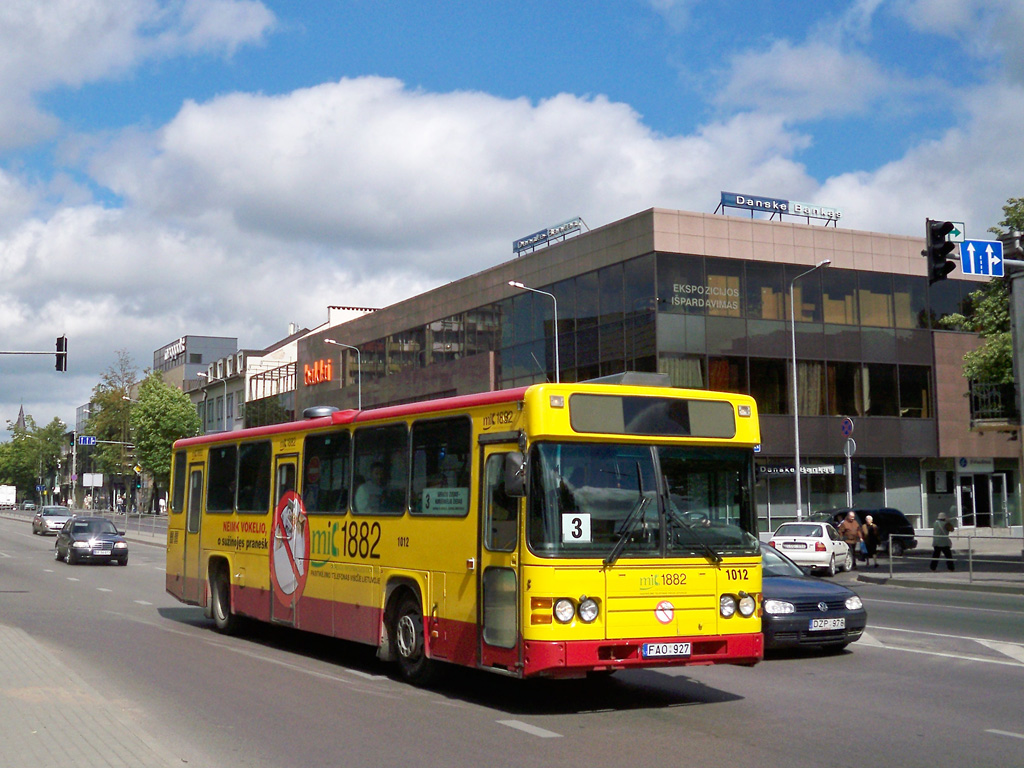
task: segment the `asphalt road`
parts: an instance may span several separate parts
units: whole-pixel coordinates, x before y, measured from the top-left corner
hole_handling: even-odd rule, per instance
[[[997,766],[1024,765],[1024,599],[1013,596],[855,585],[869,608],[868,636],[839,655],[793,653],[774,656],[754,668],[688,668],[669,673],[645,671],[622,673],[604,681],[519,682],[469,670],[455,670],[437,690],[419,690],[399,681],[369,648],[267,626],[256,626],[239,638],[217,635],[199,609],[183,606],[164,593],[163,550],[133,542],[129,566],[68,566],[52,559],[53,539],[31,536],[28,522],[0,520],[0,622],[21,628],[58,657],[54,675],[71,668],[176,763],[196,768],[395,765],[637,766],[702,765],[743,766]]]

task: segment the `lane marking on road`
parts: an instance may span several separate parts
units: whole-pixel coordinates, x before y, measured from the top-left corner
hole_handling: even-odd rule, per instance
[[[994,729],[986,729],[985,733],[1010,737],[1020,739],[1024,739],[1024,734],[1020,733],[1011,732]]]
[[[976,656],[932,651],[888,645],[871,638],[872,642],[867,643],[868,647],[889,651],[896,651],[966,661],[995,664],[1020,668],[1024,665],[1018,661],[1004,660],[980,657]],[[863,644],[864,635],[857,645]]]
[[[516,729],[541,738],[560,738],[564,735],[534,726],[524,722],[515,720],[500,720],[496,723]]]
[[[986,640],[977,640],[978,643],[993,650],[1016,660],[1024,664],[1024,646],[1017,644]]]
[[[65,578],[69,581],[75,582],[79,582],[80,580],[79,578],[73,577],[67,577]]]
[[[153,604],[152,602],[141,600],[134,600],[133,602],[137,604],[145,606],[149,606]]]
[[[927,632],[925,631],[902,628],[878,626],[871,627],[876,630],[882,630],[892,632],[899,632],[918,635],[948,639],[963,640],[981,643],[992,642],[1000,642],[998,641],[993,641],[983,638],[943,633]]]
[[[107,593],[113,592],[113,590],[108,588],[97,588],[98,591],[103,592],[109,592]]]
[[[946,606],[930,604],[924,604],[917,602],[907,601],[885,600],[870,598],[864,598],[862,595],[862,600],[869,605],[874,603],[888,605],[918,607],[923,607],[936,608],[952,612],[960,613],[966,611],[988,613],[1007,613],[1016,615],[1020,613],[1019,609],[1001,609],[985,608],[970,606]]]

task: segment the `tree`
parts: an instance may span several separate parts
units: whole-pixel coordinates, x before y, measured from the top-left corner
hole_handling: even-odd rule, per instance
[[[969,381],[990,384],[1010,384],[1014,383],[1013,368],[1013,350],[1010,314],[1010,291],[1008,278],[995,278],[970,294],[970,312],[966,315],[956,314],[943,318],[943,324],[953,329],[978,333],[984,340],[983,345],[964,356],[963,374]],[[1013,231],[1024,230],[1024,198],[1010,198],[1003,207],[1004,220],[988,230],[999,237]]]
[[[0,483],[15,485],[25,495],[35,496],[29,490],[40,484],[49,492],[58,482],[59,470],[66,429],[65,425],[56,416],[46,427],[38,427],[31,415],[26,415],[24,427],[8,421],[8,430],[12,436],[11,441],[0,446]]]
[[[198,414],[187,394],[163,382],[161,371],[151,371],[139,385],[138,399],[131,409],[130,424],[135,446],[135,455],[139,464],[153,479],[155,487],[165,489],[169,487],[172,447],[174,440],[199,434],[201,425]]]
[[[134,476],[135,459],[130,448],[131,440],[129,420],[132,403],[130,397],[133,388],[137,382],[137,369],[129,353],[125,350],[118,350],[117,362],[101,375],[100,381],[94,388],[91,402],[92,408],[88,422],[88,431],[97,438],[97,445],[93,453],[97,468],[108,476],[121,476],[123,484],[129,475]]]

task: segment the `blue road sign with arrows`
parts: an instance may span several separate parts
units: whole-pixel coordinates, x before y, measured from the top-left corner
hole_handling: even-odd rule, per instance
[[[966,274],[985,275],[1001,278],[1004,274],[1003,251],[1003,243],[999,241],[975,240],[965,240],[960,246],[962,272]]]

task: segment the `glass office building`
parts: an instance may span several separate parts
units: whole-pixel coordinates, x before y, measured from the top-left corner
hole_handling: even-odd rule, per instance
[[[757,505],[765,530],[795,516],[793,342],[795,337],[804,513],[846,505],[848,489],[858,507],[892,506],[903,510],[917,527],[929,526],[937,513],[955,511],[964,527],[1019,524],[1018,486],[1019,446],[1008,434],[971,432],[961,356],[979,343],[976,336],[945,329],[942,318],[966,310],[980,279],[959,275],[929,287],[921,238],[845,230],[827,226],[652,209],[531,253],[304,339],[298,346],[296,411],[315,404],[355,407],[360,377],[363,408],[554,380],[556,342],[561,381],[580,381],[625,371],[663,372],[674,386],[752,393],[762,415],[762,445],[758,457]],[[327,337],[359,348],[359,361],[351,350],[324,343]],[[515,280],[551,296],[509,286]],[[856,444],[847,474],[848,438]],[[855,425],[852,436],[842,430],[847,418]],[[827,258],[829,267],[807,271]]]

